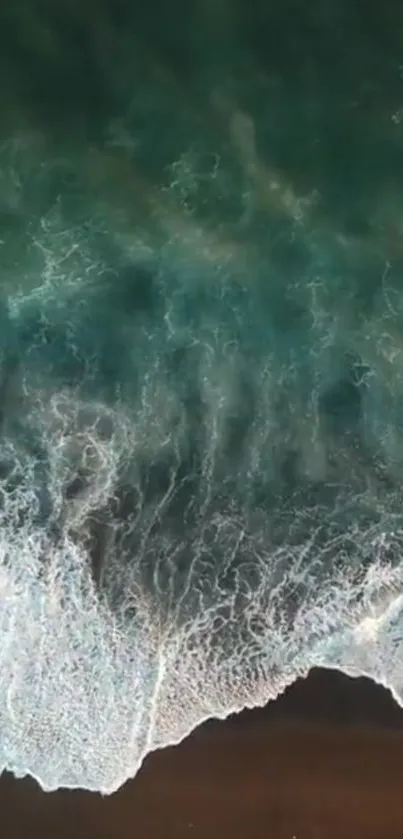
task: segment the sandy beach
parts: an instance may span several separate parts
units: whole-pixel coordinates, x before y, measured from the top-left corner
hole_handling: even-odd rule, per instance
[[[32,780],[17,781],[4,774],[0,786],[3,837],[10,839],[40,837],[44,839],[192,839],[327,839],[403,839],[403,716],[386,692],[362,680],[353,682],[336,674],[316,672],[267,709],[249,712],[223,723],[209,722],[180,745],[149,756],[137,778],[110,798],[70,790],[45,795]]]

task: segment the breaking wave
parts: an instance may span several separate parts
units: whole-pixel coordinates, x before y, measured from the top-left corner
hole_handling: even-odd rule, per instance
[[[45,131],[23,129],[6,138],[0,150],[1,209],[0,357],[0,768],[34,776],[45,790],[75,786],[110,794],[136,773],[149,751],[178,742],[204,720],[266,703],[315,665],[336,668],[352,675],[364,674],[387,686],[403,706],[403,525],[401,471],[403,463],[403,302],[395,274],[385,259],[385,240],[373,230],[372,242],[339,233],[321,219],[321,197],[316,190],[301,196],[259,153],[254,120],[227,92],[215,91],[209,103],[225,140],[179,125],[177,139],[167,136],[161,168],[142,159],[159,130],[142,98],[134,98],[124,120],[111,122],[102,142],[52,143]],[[167,123],[162,100],[152,105]]]

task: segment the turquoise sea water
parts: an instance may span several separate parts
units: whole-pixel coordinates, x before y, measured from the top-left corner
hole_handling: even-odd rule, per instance
[[[53,5],[26,1],[0,11],[0,66],[4,81],[0,94],[0,757],[2,767],[37,777],[44,789],[78,786],[110,793],[136,773],[148,751],[179,741],[205,719],[266,703],[315,664],[366,675],[388,686],[403,704],[403,517],[402,510],[403,418],[402,156],[403,80],[399,11],[374,13],[357,3],[272,5],[235,3],[152,4],[143,11],[130,3]]]

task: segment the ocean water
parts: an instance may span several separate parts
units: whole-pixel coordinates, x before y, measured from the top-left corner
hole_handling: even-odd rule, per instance
[[[400,10],[374,12],[358,2],[275,4],[243,1],[152,3],[140,11],[133,2],[52,4],[18,0],[0,15],[0,286],[0,768],[34,776],[45,790],[74,786],[110,793],[136,774],[148,752],[178,742],[203,721],[269,702],[313,666],[327,666],[382,682],[403,705],[403,201],[401,196],[403,95]]]

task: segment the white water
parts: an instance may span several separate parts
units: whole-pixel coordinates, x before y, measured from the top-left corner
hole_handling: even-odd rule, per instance
[[[364,330],[342,304],[336,311],[325,287],[333,266],[327,242],[309,242],[313,258],[304,276],[287,290],[312,307],[310,322],[288,333],[276,321],[276,274],[272,266],[245,256],[247,271],[236,255],[184,216],[184,223],[161,204],[162,248],[126,223],[113,227],[111,215],[98,221],[96,248],[86,227],[66,227],[60,202],[45,215],[32,221],[29,245],[4,276],[1,342],[3,419],[0,446],[0,768],[34,776],[45,790],[75,786],[110,794],[136,773],[148,752],[178,742],[203,721],[266,703],[313,666],[333,667],[353,675],[364,674],[388,687],[403,706],[403,523],[398,481],[390,491],[343,439],[326,441],[317,407],[317,391],[336,380],[345,348],[360,353],[371,374],[371,387],[362,394],[363,434],[395,477],[401,448],[398,421],[402,378],[398,344],[393,360],[383,352],[385,301],[380,297]],[[104,258],[93,253],[109,234],[133,267],[132,281],[151,264],[149,279],[158,274],[160,309],[139,319],[118,271],[106,275]],[[299,477],[331,489],[331,498],[308,505],[303,493],[285,503],[279,467],[288,445],[299,450]],[[234,417],[247,416],[240,444],[226,448]],[[336,476],[327,478],[324,450],[329,443],[337,462]],[[258,296],[261,282],[274,287],[273,298]],[[100,556],[99,580],[90,573],[94,553]],[[272,499],[256,501],[261,485]],[[81,475],[81,487],[67,491]]]

